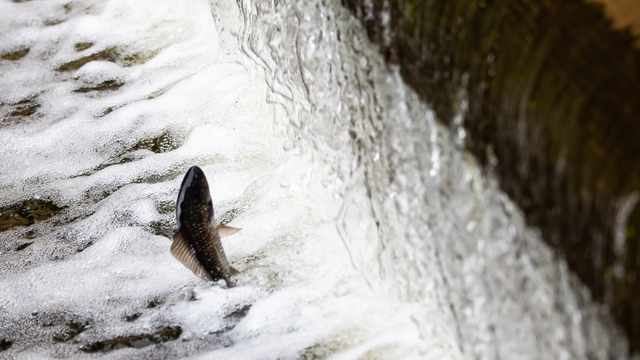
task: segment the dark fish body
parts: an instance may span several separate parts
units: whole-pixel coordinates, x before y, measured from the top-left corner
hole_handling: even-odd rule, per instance
[[[192,166],[184,177],[177,200],[176,212],[178,227],[178,232],[171,247],[172,254],[197,275],[207,280],[216,281],[223,278],[229,288],[233,286],[231,276],[234,271],[229,265],[220,241],[221,233],[230,234],[240,229],[223,226],[217,228],[214,223],[214,213],[208,183],[202,170],[196,166]]]

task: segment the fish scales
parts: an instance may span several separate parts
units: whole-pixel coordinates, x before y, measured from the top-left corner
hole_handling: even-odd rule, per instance
[[[204,174],[200,168],[194,166],[187,172],[181,186],[177,201],[176,212],[178,227],[178,232],[174,238],[174,242],[171,247],[172,254],[197,275],[207,280],[215,280],[224,279],[228,287],[234,286],[230,276],[237,271],[230,267],[220,241],[221,236],[230,235],[240,230],[226,226],[215,226],[214,213],[208,183]]]
[[[183,214],[188,220],[184,222],[182,235],[184,239],[193,249],[192,253],[200,264],[208,271],[211,280],[225,279],[225,281],[229,282],[229,265],[221,245],[220,238],[217,231],[209,221],[202,221],[203,217],[206,213],[206,207],[193,202],[190,204],[184,204],[187,208],[191,207],[194,211],[196,216],[190,216],[192,211],[185,212],[183,206]]]

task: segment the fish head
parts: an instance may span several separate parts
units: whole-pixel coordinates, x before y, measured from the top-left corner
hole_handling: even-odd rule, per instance
[[[199,167],[193,166],[187,172],[182,182],[179,193],[176,206],[176,213],[178,228],[180,228],[185,221],[212,221],[214,214],[208,183],[204,173]]]

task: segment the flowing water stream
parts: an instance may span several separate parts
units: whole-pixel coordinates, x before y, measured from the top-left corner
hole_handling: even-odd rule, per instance
[[[0,112],[0,358],[237,359],[626,359],[626,342],[582,286],[541,240],[538,230],[525,227],[521,213],[461,145],[465,134],[442,126],[427,105],[402,83],[397,69],[387,67],[357,21],[337,1],[214,1],[35,0],[0,3]],[[222,241],[232,265],[240,271],[235,289],[201,281],[168,253],[175,226],[175,199],[183,174],[192,164],[201,166],[208,177],[217,221],[243,229]]]

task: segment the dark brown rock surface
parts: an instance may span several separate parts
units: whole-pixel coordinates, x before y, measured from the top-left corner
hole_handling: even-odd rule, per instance
[[[632,46],[635,40],[630,31],[615,29],[600,5],[577,0],[552,1],[546,0],[463,0],[454,2],[439,0],[372,0],[344,0],[344,4],[362,21],[371,39],[377,44],[389,63],[400,65],[403,78],[434,108],[440,119],[454,127],[462,126],[452,119],[461,114],[466,132],[466,147],[500,178],[502,188],[523,208],[529,224],[540,227],[544,238],[566,258],[570,267],[591,289],[594,299],[604,304],[603,311],[610,311],[628,334],[633,353],[640,350],[640,208],[635,206],[640,182],[640,52]]]

